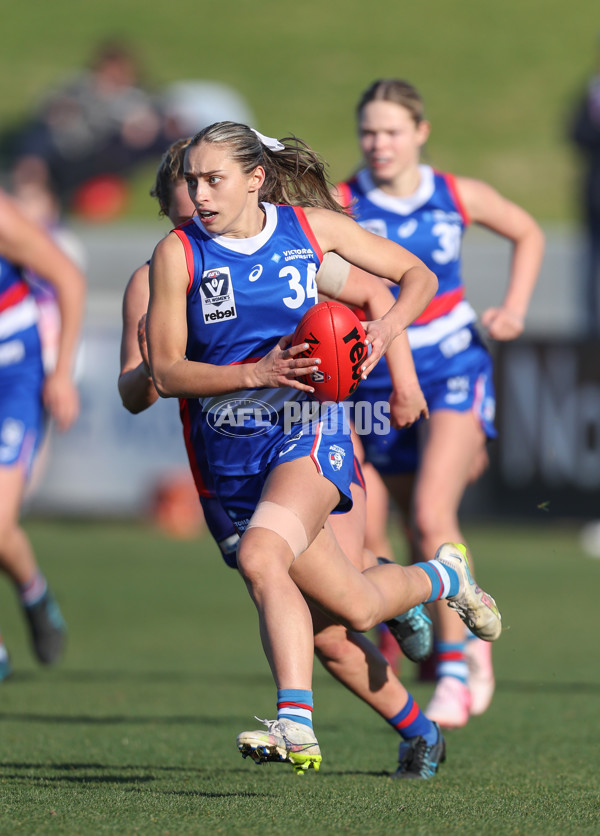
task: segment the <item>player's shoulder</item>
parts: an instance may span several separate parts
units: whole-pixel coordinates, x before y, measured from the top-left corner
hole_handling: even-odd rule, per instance
[[[501,195],[493,186],[486,182],[476,178],[461,176],[454,176],[454,189],[456,194],[468,217],[474,222],[478,220],[480,216],[485,215],[487,206],[498,204],[505,200]]]
[[[446,177],[451,179],[462,196],[466,196],[473,194],[485,193],[490,191],[494,191],[493,187],[484,181],[477,178],[446,173]]]
[[[181,238],[182,234],[179,226],[177,227],[169,231],[169,233],[159,240],[154,249],[151,262],[155,261],[157,257],[164,257],[181,251],[183,244]]]
[[[145,263],[139,266],[134,270],[129,279],[126,286],[125,293],[136,293],[141,288],[148,286],[149,270],[149,261],[146,261]]]

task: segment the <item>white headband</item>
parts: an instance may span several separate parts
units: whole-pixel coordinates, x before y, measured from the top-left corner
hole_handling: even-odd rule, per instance
[[[275,138],[265,136],[261,133],[253,128],[251,129],[259,139],[263,145],[264,145],[270,150],[274,152],[285,150],[285,146],[281,142]]]

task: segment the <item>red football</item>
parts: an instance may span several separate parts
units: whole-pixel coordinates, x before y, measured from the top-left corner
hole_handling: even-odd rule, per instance
[[[299,356],[306,357],[319,357],[321,361],[318,371],[300,380],[314,387],[316,398],[320,401],[343,401],[356,389],[361,379],[361,368],[368,354],[363,325],[352,311],[343,304],[333,301],[326,301],[317,304],[305,313],[295,331],[291,345],[307,343],[310,347]]]

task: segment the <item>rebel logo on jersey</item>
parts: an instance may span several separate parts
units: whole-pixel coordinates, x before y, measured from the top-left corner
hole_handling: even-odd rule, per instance
[[[234,291],[228,266],[209,270],[203,273],[199,291],[201,297],[204,322],[208,324],[225,320],[237,318]]]

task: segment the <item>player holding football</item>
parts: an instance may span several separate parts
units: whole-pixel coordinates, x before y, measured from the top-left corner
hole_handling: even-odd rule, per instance
[[[415,713],[415,704],[371,642],[364,636],[346,630],[309,603],[312,612],[316,654],[327,670],[376,711],[409,743],[410,749],[401,752],[402,763],[394,777],[431,778],[444,753],[444,741],[431,723],[421,723],[421,727],[397,720],[408,714],[407,705]],[[147,262],[133,273],[126,288],[123,303],[123,325],[119,390],[125,407],[135,414],[151,406],[159,396],[149,375],[145,328],[149,291]],[[393,303],[393,298],[383,282],[366,273],[357,280],[357,271],[330,253],[316,276],[320,292],[326,291],[330,299],[342,294],[348,303],[366,309],[370,317],[385,313]],[[208,527],[229,566],[236,567],[235,552],[239,536],[210,487],[212,480],[207,468],[201,438],[190,436],[190,428],[186,421],[186,402],[182,400],[181,411],[190,461]],[[162,211],[176,226],[187,219],[195,212],[183,175],[183,157],[189,140],[178,140],[167,150],[157,172],[156,181],[151,193],[158,199]],[[349,514],[330,517],[330,522],[344,551],[356,567],[362,570],[377,564],[374,556],[363,550],[365,493],[360,469],[357,462],[351,483],[353,506]],[[423,607],[418,606],[394,620],[392,625],[405,653],[415,660],[426,657],[431,649],[431,626]],[[411,388],[411,395],[405,398],[404,409],[394,417],[402,424],[411,423],[427,411],[414,374],[405,374],[396,382],[399,389]],[[402,336],[393,343],[388,356],[392,372],[410,362],[410,348]],[[416,728],[422,735],[410,734]]]
[[[72,375],[76,348],[83,314],[85,280],[79,269],[58,247],[40,226],[27,218],[12,199],[0,191],[0,498],[0,567],[12,580],[18,592],[36,656],[44,665],[56,662],[62,654],[66,638],[66,628],[58,606],[37,563],[30,541],[19,523],[19,515],[26,483],[42,438],[45,419],[52,416],[60,430],[67,430],[78,414],[79,402]],[[25,270],[35,273],[55,289],[61,318],[61,326],[56,363],[52,371],[44,373],[40,340],[37,323],[38,309],[30,286],[24,277]],[[0,681],[11,673],[8,655],[0,640]]]
[[[394,306],[383,318],[365,326],[373,350],[363,369],[366,374],[394,339],[419,314],[436,289],[436,277],[402,247],[366,232],[339,210],[330,197],[321,160],[298,140],[282,142],[265,138],[243,125],[224,121],[208,127],[193,138],[185,155],[185,176],[197,215],[157,244],[150,266],[150,300],[147,325],[150,366],[159,395],[190,399],[192,421],[200,425],[217,494],[241,534],[237,563],[257,608],[263,645],[278,689],[278,717],[265,732],[244,732],[237,737],[240,750],[266,760],[279,754],[300,769],[320,766],[321,754],[312,727],[312,672],[313,640],[311,615],[300,588],[322,609],[352,629],[363,632],[419,603],[446,598],[481,637],[494,641],[502,630],[495,602],[473,585],[463,548],[448,543],[440,548],[437,560],[409,567],[383,564],[360,574],[342,553],[327,522],[330,512],[349,509],[353,453],[348,434],[342,430],[325,438],[321,423],[286,428],[282,419],[269,431],[251,437],[252,416],[239,432],[218,433],[209,420],[247,398],[267,399],[281,417],[287,400],[307,397],[312,388],[297,379],[318,368],[317,362],[297,357],[306,346],[290,347],[290,336],[305,311],[316,302],[314,277],[324,252],[333,251],[357,266],[403,285]],[[343,466],[334,470],[327,462],[333,444],[343,455]],[[332,405],[339,427],[344,427],[342,405]],[[419,711],[398,720],[410,724]]]
[[[519,337],[540,268],[544,246],[543,232],[529,214],[481,181],[441,173],[420,162],[420,153],[430,133],[421,97],[412,85],[396,79],[375,81],[362,95],[357,108],[358,130],[365,165],[349,182],[338,185],[337,196],[363,227],[412,251],[437,274],[440,287],[427,309],[407,328],[416,370],[431,413],[429,421],[404,430],[391,429],[388,435],[362,435],[366,458],[381,475],[411,528],[410,539],[416,561],[433,558],[440,541],[464,542],[458,520],[458,508],[467,484],[479,476],[487,464],[486,439],[497,436],[493,423],[495,402],[491,358],[475,328],[476,314],[464,297],[460,252],[462,236],[469,223],[478,223],[513,242],[513,252],[509,284],[502,304],[484,311],[481,321],[492,339],[507,340]],[[494,688],[490,643],[465,639],[465,629],[457,615],[445,606],[435,605],[437,632],[437,687],[425,714],[445,728],[464,726],[470,714],[480,714],[488,707]],[[354,397],[373,403],[387,400],[391,387],[385,366],[380,363],[367,381],[361,383]],[[364,469],[368,484],[372,469]]]

